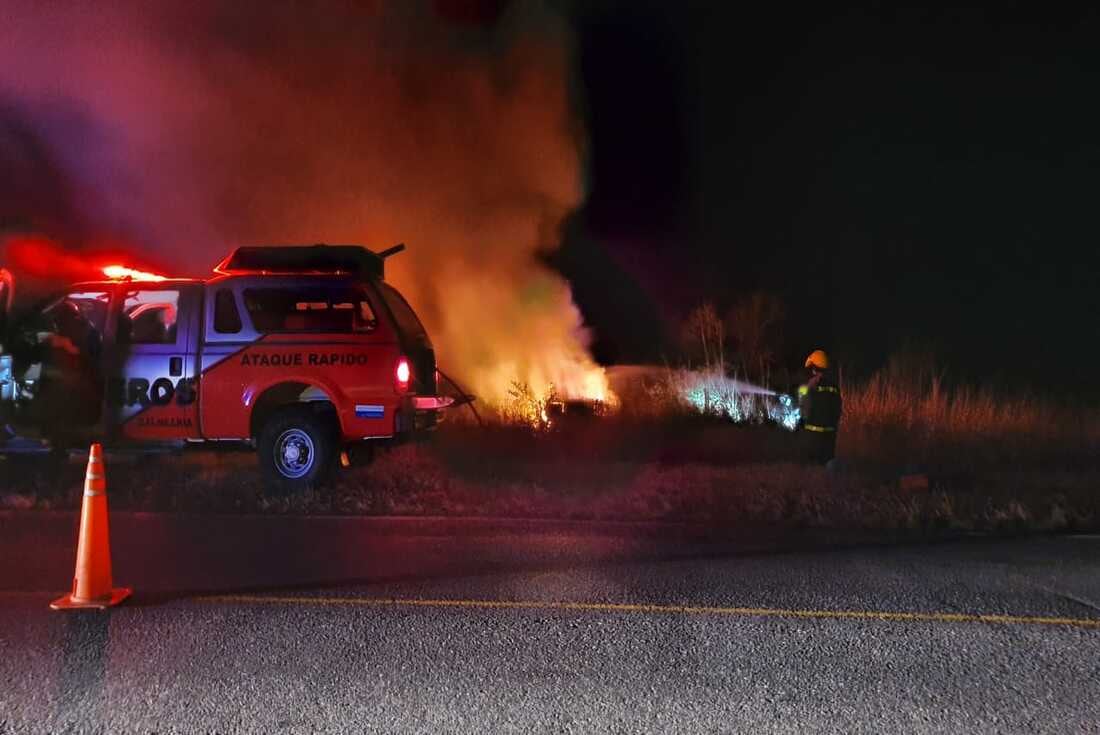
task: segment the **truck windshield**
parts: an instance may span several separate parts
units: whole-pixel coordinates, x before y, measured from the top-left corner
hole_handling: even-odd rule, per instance
[[[401,332],[410,337],[426,337],[426,331],[411,307],[400,293],[384,282],[378,283],[379,290],[387,306],[393,315]]]

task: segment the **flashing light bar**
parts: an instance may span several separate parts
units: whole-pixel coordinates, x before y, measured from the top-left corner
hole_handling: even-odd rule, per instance
[[[115,264],[102,267],[102,271],[106,277],[115,280],[157,281],[164,281],[167,277],[159,275],[129,268],[125,266]]]

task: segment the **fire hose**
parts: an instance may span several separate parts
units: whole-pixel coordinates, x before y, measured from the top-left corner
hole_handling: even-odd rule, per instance
[[[476,397],[468,393],[457,384],[458,383],[436,366],[438,375],[450,384],[459,395],[458,399],[455,405],[468,405],[480,428],[484,428],[484,423],[473,404],[476,399]]]

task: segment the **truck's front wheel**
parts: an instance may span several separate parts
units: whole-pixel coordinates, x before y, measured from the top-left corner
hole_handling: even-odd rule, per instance
[[[258,450],[260,466],[267,487],[276,493],[287,494],[308,490],[323,482],[332,470],[337,453],[337,433],[328,417],[304,405],[279,410],[266,421],[258,436]]]

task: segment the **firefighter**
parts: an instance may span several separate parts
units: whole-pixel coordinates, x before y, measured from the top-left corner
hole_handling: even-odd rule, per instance
[[[842,399],[839,386],[827,354],[819,349],[812,352],[805,361],[805,367],[809,372],[808,380],[798,388],[800,415],[800,433],[807,458],[813,463],[826,464],[834,458],[838,431],[842,410]]]
[[[40,413],[39,420],[49,436],[62,441],[71,434],[74,428],[93,424],[98,420],[102,398],[102,380],[99,369],[100,337],[98,330],[72,301],[63,300],[50,309],[51,330],[42,345],[42,377],[36,402]]]

